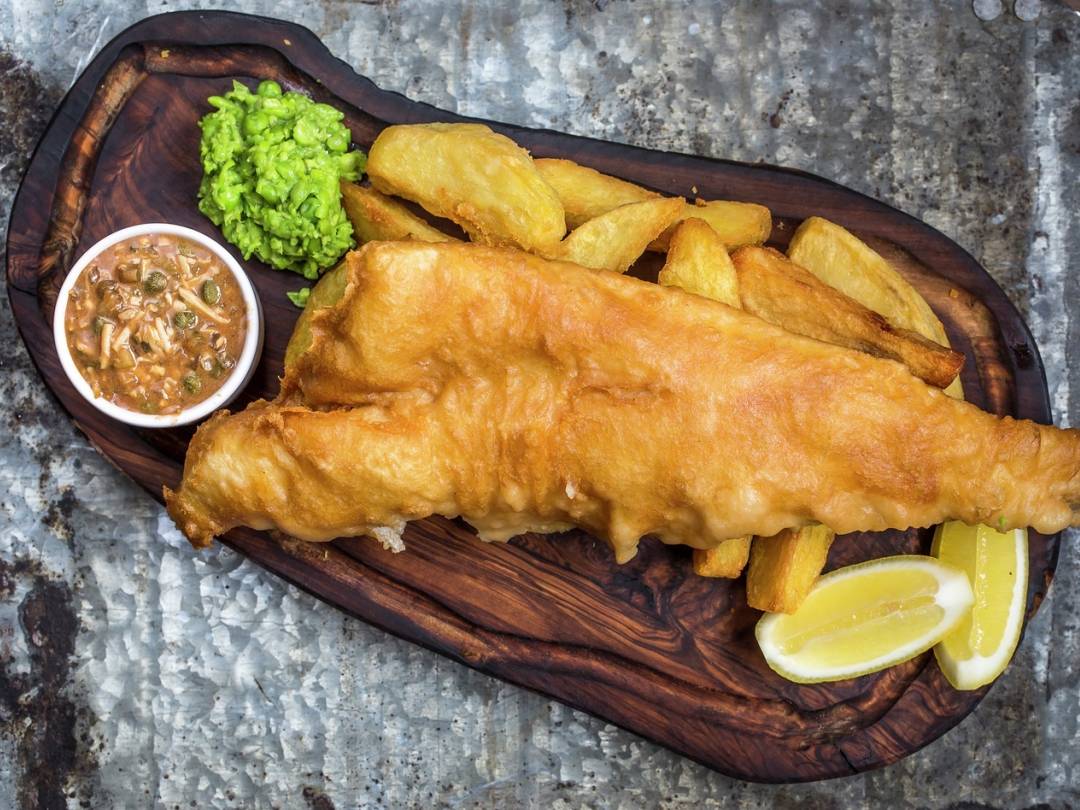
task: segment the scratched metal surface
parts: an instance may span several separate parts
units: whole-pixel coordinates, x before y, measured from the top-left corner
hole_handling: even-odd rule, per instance
[[[104,462],[71,427],[40,383],[16,334],[6,300],[0,306],[0,773],[0,807],[428,807],[786,807],[1066,807],[1080,803],[1080,560],[1075,531],[1066,539],[1055,585],[1009,670],[977,712],[939,742],[889,769],[836,782],[790,788],[735,783],[618,729],[475,673],[345,617],[222,549],[193,554],[154,503]],[[316,31],[336,54],[386,88],[459,112],[648,146],[801,167],[881,198],[935,225],[973,252],[1029,318],[1046,362],[1057,421],[1080,424],[1080,221],[1080,17],[1047,0],[932,2],[675,4],[652,2],[348,2],[281,0],[228,6],[295,19]],[[65,89],[97,48],[137,18],[177,7],[169,2],[0,0],[0,222],[6,223],[11,197],[33,144]]]

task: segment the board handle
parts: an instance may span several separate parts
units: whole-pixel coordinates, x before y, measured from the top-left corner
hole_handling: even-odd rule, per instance
[[[106,74],[93,96],[84,118],[70,139],[61,164],[48,227],[35,273],[35,277],[42,313],[47,322],[51,322],[57,296],[65,276],[72,265],[81,234],[86,203],[104,138],[127,100],[147,75],[141,48],[132,47],[125,50]]]

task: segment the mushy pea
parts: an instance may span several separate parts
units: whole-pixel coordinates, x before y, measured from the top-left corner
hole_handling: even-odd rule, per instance
[[[200,119],[202,134],[200,151],[204,174],[199,191],[199,208],[248,259],[253,255],[275,268],[293,270],[312,280],[354,245],[352,228],[341,205],[339,181],[359,179],[367,158],[361,151],[349,151],[351,136],[340,111],[295,92],[283,93],[276,81],[262,81],[254,93],[237,81],[230,92],[207,99],[216,110]]]

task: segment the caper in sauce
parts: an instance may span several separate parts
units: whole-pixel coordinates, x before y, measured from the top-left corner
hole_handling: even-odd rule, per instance
[[[143,282],[143,289],[149,294],[159,293],[165,290],[167,283],[166,275],[160,271],[153,271],[147,275]]]
[[[197,322],[197,318],[195,314],[189,310],[182,310],[173,315],[173,324],[178,329],[188,329],[194,326]]]
[[[192,394],[196,394],[202,389],[202,382],[196,372],[188,372],[182,379],[182,385],[187,393]]]
[[[221,295],[220,287],[212,280],[206,280],[201,287],[201,296],[204,302],[210,305],[215,305],[220,301]]]

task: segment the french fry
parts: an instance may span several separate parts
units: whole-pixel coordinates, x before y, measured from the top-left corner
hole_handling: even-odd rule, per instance
[[[963,362],[963,356],[912,331],[891,325],[885,318],[823,282],[778,252],[770,248],[744,247],[731,254],[738,275],[740,297],[745,310],[787,330],[826,342],[901,362],[915,375],[932,385],[943,388],[953,382]]]
[[[788,256],[795,263],[808,270],[824,282],[886,318],[893,325],[913,331],[942,346],[950,346],[944,327],[929,305],[911,284],[882,257],[862,241],[841,226],[819,217],[809,217],[796,230],[788,248]],[[963,391],[959,376],[944,389],[947,394],[962,399]]]
[[[555,192],[539,173],[528,153],[508,138],[481,124],[436,123],[389,126],[378,135],[369,152],[366,171],[376,191],[412,200],[431,213],[456,221],[477,243],[516,246],[532,252],[555,247],[567,232],[563,207]]]
[[[658,277],[658,283],[664,286],[676,286],[693,293],[716,300],[736,308],[741,308],[736,270],[722,242],[714,229],[703,220],[691,217],[678,224],[671,239],[666,261]]]
[[[536,159],[535,164],[541,175],[555,191],[563,205],[568,226],[574,228],[617,207],[658,197],[658,193],[621,179],[615,178],[568,160],[558,159]],[[768,208],[757,204],[731,201],[707,201],[699,199],[685,204],[679,221],[691,218],[703,219],[711,225],[727,248],[750,244],[761,244],[767,240],[772,230],[771,214]],[[666,252],[674,228],[671,227],[648,245],[651,251]]]
[[[616,208],[587,221],[573,230],[565,239],[553,248],[539,251],[546,258],[573,262],[586,267],[624,273],[642,254],[649,243],[678,217],[684,202],[678,198],[662,198],[658,197]]]
[[[717,200],[709,201],[697,199],[692,203],[687,203],[681,219],[696,218],[705,220],[716,232],[726,247],[730,249],[745,245],[758,245],[768,240],[772,229],[771,211],[764,206],[752,203]],[[670,229],[650,245],[650,250],[662,252],[667,251],[671,233]]]
[[[399,202],[373,189],[349,182],[341,182],[343,206],[352,225],[358,242],[412,240],[436,242],[457,241],[454,237],[444,233],[414,214]]]
[[[658,193],[565,159],[537,158],[534,163],[541,176],[552,187],[562,203],[568,227],[575,228],[616,208],[633,203],[661,197]]]
[[[844,228],[820,217],[810,217],[802,223],[793,236],[788,249],[789,258],[815,275],[821,280],[896,324],[920,333],[927,338],[947,347],[948,340],[943,326],[921,295],[882,257]]]
[[[692,218],[678,223],[674,230],[664,266],[657,281],[664,286],[677,286],[689,292],[716,300],[740,309],[737,274],[723,243],[713,228],[702,219]],[[695,549],[693,553],[693,569],[699,576],[737,578],[745,568],[750,552],[752,536],[729,538],[710,550]]]
[[[695,574],[708,577],[733,579],[738,577],[746,566],[751,553],[751,535],[724,540],[712,549],[693,549],[693,569]]]
[[[746,585],[747,603],[753,608],[770,612],[793,613],[802,603],[824,566],[835,535],[833,531],[818,523],[798,529],[787,529],[772,537],[756,537],[751,548]]]

